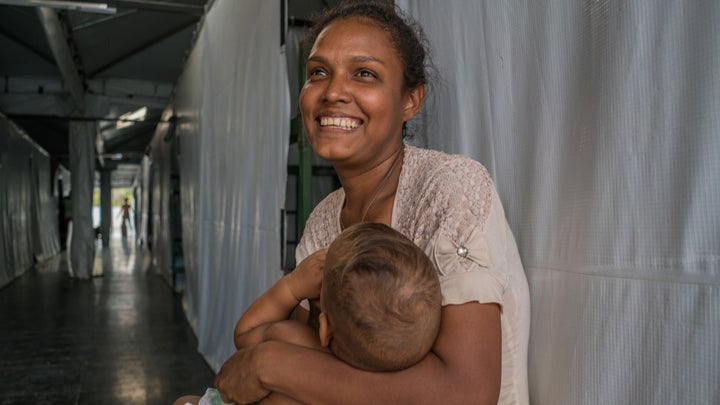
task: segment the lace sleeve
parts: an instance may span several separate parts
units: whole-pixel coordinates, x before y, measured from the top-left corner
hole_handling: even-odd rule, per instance
[[[405,232],[428,254],[438,271],[443,294],[443,305],[463,303],[473,301],[502,303],[502,295],[507,283],[502,267],[497,265],[504,255],[494,251],[495,243],[489,243],[489,239],[500,237],[495,226],[487,227],[493,206],[495,192],[492,180],[488,172],[480,163],[468,158],[435,153],[408,164],[427,167],[419,167],[412,170],[415,177],[409,190],[403,190],[404,216],[401,224],[407,228]]]

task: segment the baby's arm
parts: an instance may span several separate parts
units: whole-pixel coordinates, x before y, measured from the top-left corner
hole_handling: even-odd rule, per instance
[[[268,329],[273,328],[275,322],[286,320],[290,314],[298,305],[300,301],[306,298],[318,298],[322,276],[322,267],[324,263],[326,250],[320,250],[309,256],[298,265],[293,272],[283,277],[255,301],[242,316],[235,327],[234,338],[236,348],[241,348],[267,340]],[[279,340],[288,341],[287,337]]]
[[[235,343],[238,348],[246,347],[271,340],[281,341],[305,347],[322,350],[326,350],[321,344],[317,331],[307,325],[295,320],[284,320],[280,321],[265,323],[247,332],[235,337]]]

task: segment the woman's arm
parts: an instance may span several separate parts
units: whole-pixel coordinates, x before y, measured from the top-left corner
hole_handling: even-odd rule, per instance
[[[386,373],[374,373],[357,370],[338,360],[332,355],[279,342],[267,342],[238,352],[225,363],[216,379],[216,385],[221,392],[225,401],[233,400],[239,403],[250,403],[264,397],[269,392],[277,392],[304,403],[322,404],[326,403],[365,404],[369,403],[418,404],[457,403],[496,404],[499,396],[501,375],[501,336],[500,307],[495,304],[468,303],[460,305],[448,305],[443,308],[440,332],[430,355],[413,367],[398,372]]]

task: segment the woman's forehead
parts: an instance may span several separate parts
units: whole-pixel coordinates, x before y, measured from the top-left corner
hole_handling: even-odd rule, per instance
[[[388,32],[382,29],[377,23],[370,19],[362,17],[349,17],[335,20],[329,24],[321,31],[312,47],[310,54],[316,53],[320,50],[333,47],[340,47],[348,49],[354,48],[361,49],[365,51],[374,51],[385,52],[389,51],[396,54]]]

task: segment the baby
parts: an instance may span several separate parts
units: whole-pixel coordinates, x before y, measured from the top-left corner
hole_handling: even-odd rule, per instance
[[[270,340],[277,340],[329,352],[355,368],[371,371],[394,371],[409,367],[420,361],[431,349],[439,329],[441,310],[441,293],[437,274],[430,260],[412,241],[388,226],[376,223],[361,223],[348,228],[337,237],[327,250],[320,250],[302,261],[295,270],[281,279],[251,305],[238,322],[235,329],[235,344],[238,349]],[[298,321],[286,319],[303,299],[314,299],[320,296],[320,312],[317,331]],[[212,404],[220,399],[216,391],[210,388],[205,396],[196,402],[197,397],[182,397],[175,404],[195,403]],[[295,401],[277,394],[271,394],[263,403],[295,403]]]

